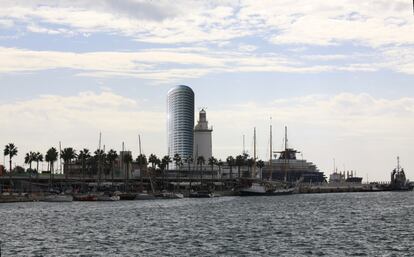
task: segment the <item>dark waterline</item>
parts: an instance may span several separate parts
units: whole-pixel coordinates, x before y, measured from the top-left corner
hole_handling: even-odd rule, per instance
[[[0,215],[2,250],[2,256],[207,256],[215,255],[254,256],[414,256],[414,192],[380,192],[373,193],[311,194],[274,197],[227,197],[208,199],[196,199],[140,201],[51,203],[38,202],[26,203],[0,204]]]

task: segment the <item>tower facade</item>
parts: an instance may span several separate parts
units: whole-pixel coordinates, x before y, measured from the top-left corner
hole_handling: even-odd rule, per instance
[[[193,156],[196,161],[199,156],[203,156],[206,161],[211,157],[212,157],[212,128],[208,128],[208,122],[206,116],[206,112],[203,108],[199,113],[199,119],[197,124],[194,129],[194,139]]]
[[[176,154],[179,154],[183,158],[187,158],[193,154],[193,142],[194,134],[193,136],[194,120],[194,91],[189,87],[184,85],[180,85],[169,90],[167,97],[167,116],[168,150],[168,155],[172,157]]]

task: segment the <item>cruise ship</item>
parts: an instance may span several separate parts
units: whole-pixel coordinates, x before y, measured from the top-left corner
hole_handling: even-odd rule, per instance
[[[297,181],[312,183],[319,183],[326,182],[326,178],[323,172],[319,171],[319,170],[315,164],[306,160],[302,159],[297,159],[296,155],[300,152],[292,148],[289,148],[287,144],[287,128],[285,128],[285,146],[284,150],[280,151],[273,152],[275,159],[269,160],[265,165],[262,171],[262,178],[264,179],[281,181],[292,182],[299,182]]]

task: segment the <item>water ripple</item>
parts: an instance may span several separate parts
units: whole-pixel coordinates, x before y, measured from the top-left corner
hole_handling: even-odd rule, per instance
[[[0,215],[2,250],[4,256],[208,256],[216,255],[229,256],[414,256],[414,193],[381,192],[365,194],[359,193],[300,195],[276,197],[227,197],[208,199],[195,199],[115,202],[29,203],[0,204]]]

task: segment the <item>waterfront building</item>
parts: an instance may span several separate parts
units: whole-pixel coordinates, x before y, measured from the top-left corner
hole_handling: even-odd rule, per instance
[[[212,131],[213,131],[212,127],[208,128],[208,122],[206,116],[206,112],[203,108],[199,113],[199,119],[197,124],[194,129],[194,139],[193,156],[195,161],[200,156],[202,156],[207,160],[212,157]]]
[[[184,85],[180,85],[173,88],[168,92],[167,101],[167,122],[168,144],[168,155],[172,157],[176,154],[178,154],[184,159],[193,155],[193,142],[194,136],[193,132],[194,126],[194,91],[189,87]]]

